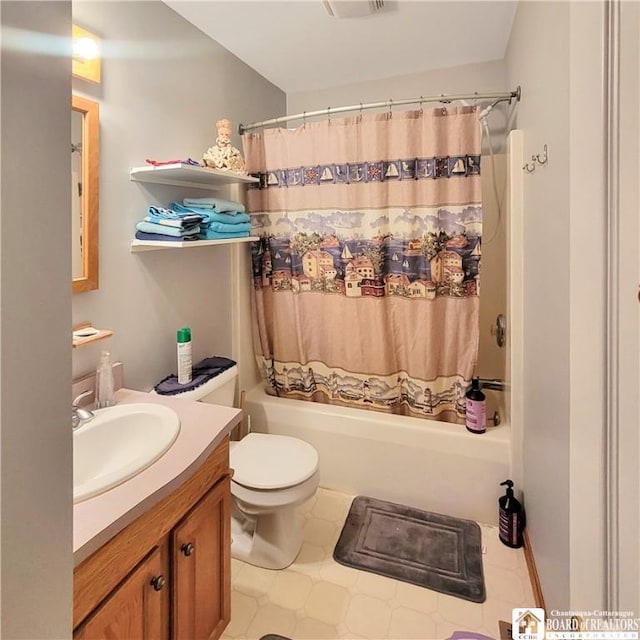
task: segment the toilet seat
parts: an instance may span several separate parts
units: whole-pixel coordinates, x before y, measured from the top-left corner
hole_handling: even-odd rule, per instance
[[[261,490],[285,489],[303,483],[314,475],[318,469],[318,454],[314,447],[304,441],[293,437],[271,434],[250,433],[232,447],[230,454],[230,466],[234,469],[233,482],[250,489]]]

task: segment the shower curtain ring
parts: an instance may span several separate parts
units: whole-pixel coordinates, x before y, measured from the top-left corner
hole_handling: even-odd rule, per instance
[[[420,99],[419,105],[420,107],[419,114],[422,116],[424,114],[423,105],[423,97],[421,94]]]
[[[364,103],[360,102],[360,106],[359,121],[362,122],[363,110],[363,104]]]
[[[303,129],[307,128],[306,127],[306,111],[303,111]]]
[[[331,107],[327,107],[328,124],[330,125],[331,123]]]
[[[392,112],[393,100],[391,99],[389,99],[389,105],[388,118],[391,119],[392,117]]]

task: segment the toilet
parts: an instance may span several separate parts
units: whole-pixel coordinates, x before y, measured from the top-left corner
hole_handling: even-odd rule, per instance
[[[295,508],[313,496],[319,484],[318,453],[312,445],[297,438],[273,434],[249,433],[242,440],[230,443],[230,465],[234,472],[231,482],[232,506],[231,536],[232,540],[231,553],[232,557],[260,567],[271,569],[283,569],[294,561],[302,545],[302,519]],[[233,406],[237,366],[233,366],[195,389],[181,393],[176,397],[225,406]]]

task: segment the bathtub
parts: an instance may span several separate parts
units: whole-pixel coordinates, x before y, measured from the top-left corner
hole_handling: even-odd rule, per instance
[[[294,436],[311,443],[318,451],[320,463],[320,486],[351,495],[365,495],[466,519],[497,525],[498,497],[504,493],[498,485],[510,476],[510,427],[506,424],[489,428],[483,436],[469,433],[464,426],[416,418],[269,396],[260,383],[246,394],[246,406],[252,431]]]

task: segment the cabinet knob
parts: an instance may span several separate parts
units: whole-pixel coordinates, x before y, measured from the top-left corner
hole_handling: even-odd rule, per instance
[[[165,584],[165,579],[163,575],[153,577],[150,582],[150,583],[154,590],[158,591],[162,590]]]
[[[182,552],[185,556],[189,556],[193,553],[194,547],[195,546],[191,543],[183,543],[180,548]]]

